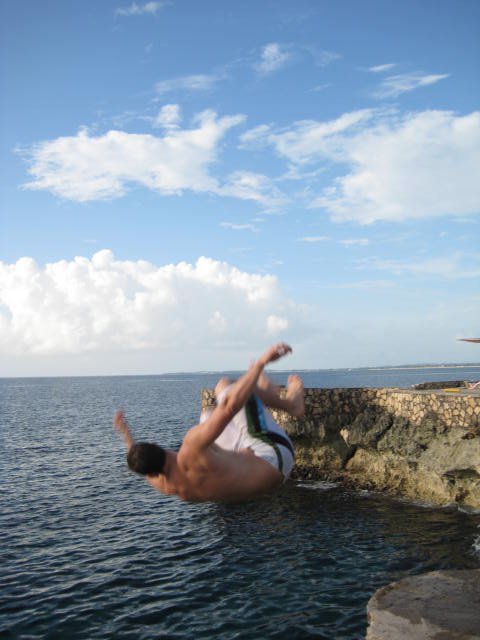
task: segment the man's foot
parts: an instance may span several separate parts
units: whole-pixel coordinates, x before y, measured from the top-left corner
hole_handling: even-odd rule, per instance
[[[272,383],[264,371],[262,371],[257,381],[257,390],[259,390],[274,393],[280,396],[280,392],[283,386],[280,385],[276,385]]]
[[[303,416],[305,411],[304,402],[304,386],[300,376],[293,374],[288,377],[288,383],[286,397],[291,403],[291,408],[289,412],[292,416],[297,417]]]
[[[476,389],[480,387],[480,381],[472,383],[468,382],[466,383],[466,387],[468,390],[472,390]]]

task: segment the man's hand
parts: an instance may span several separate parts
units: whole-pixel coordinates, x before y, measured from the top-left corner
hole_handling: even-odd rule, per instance
[[[123,438],[128,449],[135,443],[129,429],[128,425],[125,419],[124,411],[121,409],[115,413],[113,424],[114,426]]]
[[[292,348],[288,344],[284,343],[279,343],[272,346],[266,350],[266,351],[260,359],[260,362],[265,366],[269,363],[275,361],[288,354],[292,352]]]
[[[192,428],[184,440],[184,444],[188,440],[190,447],[194,446],[199,449],[209,445],[220,435],[226,426],[243,406],[254,391],[257,381],[264,367],[269,363],[277,360],[292,351],[291,347],[285,343],[279,343],[266,350],[262,357],[253,363],[248,371],[231,386],[228,394],[224,399],[213,411],[205,422]]]

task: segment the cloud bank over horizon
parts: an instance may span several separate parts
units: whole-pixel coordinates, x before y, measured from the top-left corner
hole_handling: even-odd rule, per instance
[[[385,296],[392,300],[392,310],[378,314],[358,309],[354,320],[339,307],[333,308],[309,301],[308,307],[288,297],[275,276],[252,273],[211,258],[201,257],[193,264],[183,262],[159,266],[144,260],[117,260],[111,250],[104,249],[93,255],[39,265],[32,258],[24,257],[12,264],[0,263],[0,352],[2,356],[1,376],[148,374],[172,371],[219,371],[244,369],[266,346],[279,340],[286,340],[294,346],[293,358],[281,363],[280,368],[328,368],[395,365],[438,361],[439,345],[443,345],[444,361],[459,362],[474,358],[455,338],[474,333],[480,298],[460,294],[452,306],[434,296],[424,300],[413,318],[408,309],[394,303],[412,277],[426,278],[437,283],[443,280],[477,278],[480,272],[474,263],[461,266],[459,257],[416,264],[372,261],[358,266],[392,273],[390,280],[375,279],[337,285],[339,290],[349,289],[348,296],[360,301],[369,290],[370,304]],[[413,334],[423,336],[421,345],[411,338]],[[361,242],[354,239],[346,241],[346,247]],[[397,278],[402,274],[408,279],[401,285]],[[409,293],[415,299],[415,286]]]
[[[117,261],[110,250],[101,250],[90,258],[80,257],[39,266],[32,258],[25,257],[12,264],[0,263],[0,347],[4,354],[36,354],[41,355],[122,352],[153,349],[170,351],[175,350],[217,348],[240,350],[247,345],[264,345],[280,339],[285,331],[294,333],[302,315],[302,308],[283,294],[276,277],[243,272],[229,264],[201,256],[194,265],[185,262],[160,266],[144,261]]]

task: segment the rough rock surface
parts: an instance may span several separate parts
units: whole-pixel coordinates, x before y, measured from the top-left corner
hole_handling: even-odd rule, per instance
[[[375,593],[370,600],[367,607],[369,625],[366,640],[480,640],[480,570],[469,571],[437,571],[414,577],[410,577],[382,588]]]
[[[429,382],[419,383],[412,386],[413,389],[421,390],[434,389],[451,388],[455,388],[466,387],[467,383],[466,381],[453,380],[455,381]]]
[[[280,411],[273,412],[275,418],[286,430],[294,442],[296,450],[295,477],[328,480],[340,480],[353,487],[379,490],[406,497],[438,504],[455,503],[466,507],[480,508],[480,391],[473,392],[461,387],[453,388],[455,393],[448,390],[382,389],[305,389],[306,412],[304,418],[293,418]],[[212,390],[204,390],[202,399],[204,407],[213,403]]]

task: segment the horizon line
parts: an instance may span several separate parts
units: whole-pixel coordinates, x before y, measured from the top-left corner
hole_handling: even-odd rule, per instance
[[[386,365],[346,367],[311,368],[283,369],[268,369],[272,373],[297,373],[301,372],[305,373],[325,371],[323,372],[348,371],[363,371],[367,370],[374,371],[401,370],[427,369],[446,368],[475,368],[480,367],[480,362],[473,363],[428,363],[397,365]],[[207,375],[231,373],[243,373],[247,369],[220,369],[218,370],[174,371],[170,371],[159,373],[145,373],[103,374],[72,374],[50,375],[22,375],[6,376],[0,375],[0,380],[27,379],[73,378],[124,377],[152,377],[176,375]]]

